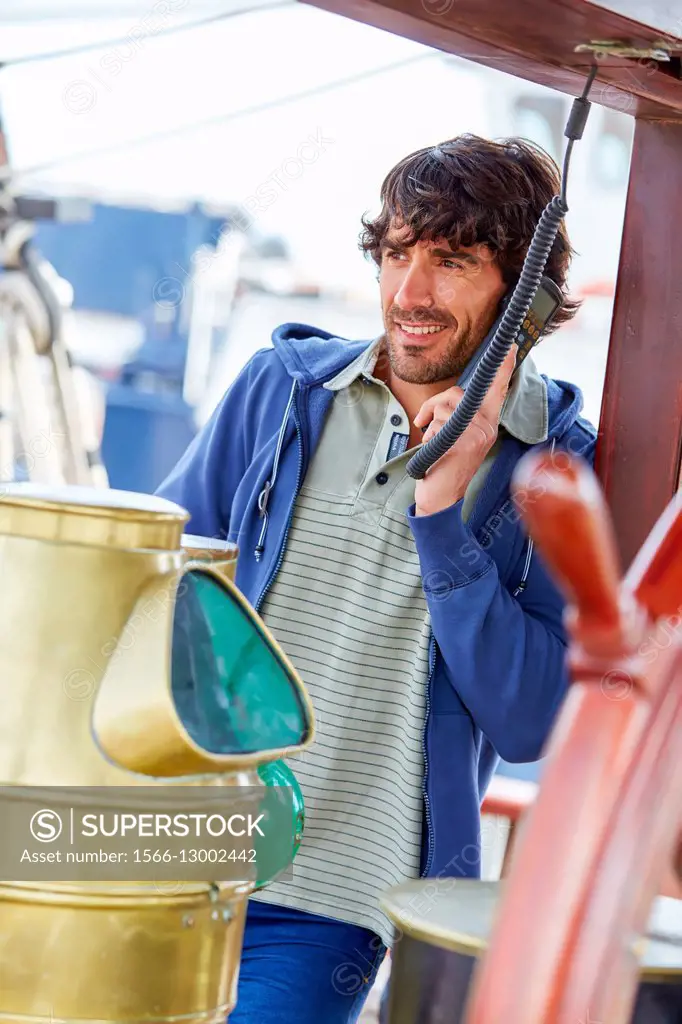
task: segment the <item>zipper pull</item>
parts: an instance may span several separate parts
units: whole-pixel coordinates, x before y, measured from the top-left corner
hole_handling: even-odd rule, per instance
[[[258,500],[258,506],[261,518],[265,516],[267,511],[267,507],[269,500],[270,493],[272,488],[272,484],[270,480],[268,480],[259,495]]]
[[[261,560],[262,555],[264,551],[264,544],[268,523],[268,518],[267,507],[272,486],[272,482],[268,480],[259,495],[257,504],[261,518],[264,520],[257,546],[254,550],[254,555],[257,562]]]

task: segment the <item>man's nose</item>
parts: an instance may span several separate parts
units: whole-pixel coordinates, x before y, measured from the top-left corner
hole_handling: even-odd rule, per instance
[[[434,293],[433,278],[429,268],[422,265],[417,261],[412,261],[402,278],[400,287],[394,298],[394,302],[402,309],[409,310],[418,306],[430,308],[436,304]]]

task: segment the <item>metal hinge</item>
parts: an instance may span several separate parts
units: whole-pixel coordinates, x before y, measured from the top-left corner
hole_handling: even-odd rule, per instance
[[[611,40],[596,40],[574,46],[574,52],[579,53],[589,52],[594,53],[596,57],[615,57],[639,59],[644,58],[665,61],[671,61],[672,50],[666,41],[657,40],[649,47],[639,47],[629,42],[622,42]]]

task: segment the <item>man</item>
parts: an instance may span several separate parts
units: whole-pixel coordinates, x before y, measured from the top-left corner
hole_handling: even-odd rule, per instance
[[[529,448],[551,446],[591,458],[596,432],[579,416],[582,400],[578,388],[541,377],[529,357],[513,377],[514,348],[469,429],[423,479],[415,483],[404,470],[412,453],[443,426],[462,397],[456,381],[495,320],[501,298],[517,279],[540,212],[559,188],[557,168],[542,151],[517,139],[499,143],[463,136],[408,156],[389,173],[381,189],[382,209],[376,220],[365,218],[361,246],[377,263],[385,333],[373,342],[350,342],[301,324],[284,324],[245,367],[160,492],[189,509],[191,533],[227,537],[241,547],[236,582],[294,662],[311,694],[319,727],[316,745],[293,763],[306,799],[306,831],[291,880],[275,883],[250,902],[234,1024],[348,1024],[356,1020],[393,933],[377,902],[382,892],[406,879],[425,875],[476,876],[480,873],[479,806],[498,758],[525,763],[539,758],[567,684],[561,599],[516,517],[508,491],[514,466]],[[545,271],[564,290],[571,249],[562,228]],[[577,307],[567,299],[553,326],[570,319]],[[320,233],[320,255],[333,242]]]

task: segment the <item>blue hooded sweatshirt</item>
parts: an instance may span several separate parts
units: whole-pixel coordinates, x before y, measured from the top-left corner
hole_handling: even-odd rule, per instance
[[[476,877],[480,876],[480,805],[499,757],[513,763],[538,760],[567,687],[566,638],[562,623],[563,601],[526,534],[510,497],[510,479],[517,462],[531,447],[506,434],[466,524],[462,518],[462,501],[433,515],[416,517],[414,505],[405,510],[420,560],[423,586],[431,618],[430,667],[424,728],[424,816],[421,875]],[[257,611],[281,564],[295,502],[334,396],[324,385],[372,342],[346,340],[302,324],[284,324],[273,333],[273,346],[256,352],[230,387],[210,419],[157,492],[191,513],[187,529],[191,534],[226,539],[239,545],[236,583]],[[580,416],[582,397],[578,387],[548,378],[549,429],[547,445],[592,460],[596,437],[595,428]]]

